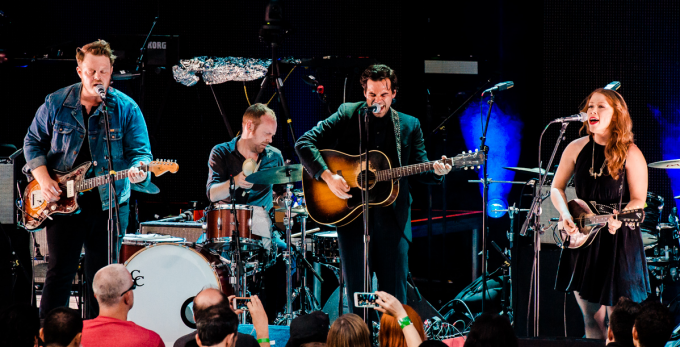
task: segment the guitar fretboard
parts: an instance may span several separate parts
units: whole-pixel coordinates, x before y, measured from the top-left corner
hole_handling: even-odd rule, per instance
[[[75,184],[75,190],[79,192],[87,190],[92,189],[101,185],[108,184],[111,176],[109,175],[104,175],[80,181]],[[128,169],[116,172],[114,176],[114,181],[122,179],[128,177]],[[137,168],[142,171],[148,171],[148,163]]]
[[[433,161],[431,162],[415,164],[410,165],[391,169],[378,171],[376,174],[377,181],[385,181],[395,179],[402,177],[421,173],[434,170],[433,164],[439,161]],[[446,163],[452,165],[453,159],[446,159]]]
[[[587,217],[584,221],[586,225],[599,224],[606,223],[611,216],[615,216],[617,215],[608,214],[606,215],[600,215]],[[623,221],[639,221],[639,218],[634,214],[637,212],[642,212],[638,209],[630,211],[624,211],[620,214],[619,214],[617,219]]]

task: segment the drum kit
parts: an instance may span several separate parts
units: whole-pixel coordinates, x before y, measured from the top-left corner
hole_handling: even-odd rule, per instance
[[[274,209],[270,215],[262,207],[245,205],[216,203],[197,215],[202,216],[200,220],[186,223],[202,223],[203,234],[194,243],[175,236],[155,234],[128,234],[123,239],[119,260],[131,272],[143,277],[135,294],[135,309],[130,311],[129,318],[141,325],[158,332],[167,341],[172,341],[196,329],[191,308],[193,297],[201,290],[208,287],[218,288],[226,294],[247,297],[253,294],[261,294],[262,276],[277,263],[284,262],[286,270],[286,304],[282,311],[278,311],[274,324],[289,324],[295,316],[322,309],[319,300],[307,286],[306,275],[308,271],[323,282],[319,272],[309,263],[308,259],[334,269],[336,274],[340,262],[337,232],[323,231],[319,228],[306,231],[308,215],[305,208],[304,194],[293,190],[293,183],[301,180],[302,165],[284,166],[253,173],[246,178],[253,184],[285,184],[285,194],[274,199]],[[293,271],[300,271],[299,286],[295,288]],[[293,302],[300,297],[297,311],[293,311]],[[277,242],[279,233],[283,234],[285,245],[281,241]],[[300,231],[293,234],[293,227],[296,223]],[[245,324],[247,318],[245,312],[240,321]],[[306,254],[310,245],[311,257]]]

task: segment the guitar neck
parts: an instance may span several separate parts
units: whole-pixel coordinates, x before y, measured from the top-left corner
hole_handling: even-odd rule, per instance
[[[83,180],[75,184],[75,190],[79,192],[95,188],[99,186],[104,185],[109,183],[110,175],[103,175],[92,178]],[[114,176],[114,181],[120,180],[128,177],[129,168],[121,171],[117,171]],[[148,171],[148,163],[138,167],[139,170],[144,171]]]
[[[385,170],[377,171],[376,176],[377,181],[386,181],[412,175],[435,170],[434,169],[434,163],[441,161],[433,161],[429,162],[409,165]],[[446,159],[446,164],[452,165],[452,158],[448,158],[450,159]]]
[[[641,212],[640,208],[635,210],[625,211],[618,215],[612,214],[599,215],[591,216],[586,219],[586,224],[601,224],[606,223],[611,216],[616,216],[614,217],[620,220],[626,220],[637,221],[641,218],[637,218],[635,215],[636,212]]]

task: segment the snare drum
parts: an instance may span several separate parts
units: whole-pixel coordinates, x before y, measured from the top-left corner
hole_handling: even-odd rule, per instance
[[[181,243],[186,242],[184,238],[158,234],[126,234],[123,239],[123,240],[119,255],[119,263],[124,263],[133,255],[145,247],[163,243]]]
[[[335,264],[340,263],[340,255],[338,243],[337,232],[328,231],[324,232],[320,232],[313,235],[313,253],[315,261],[322,263],[333,263]]]
[[[162,243],[147,247],[134,254],[125,264],[129,272],[135,271],[133,276],[144,276],[138,280],[139,286],[134,290],[135,304],[128,314],[128,319],[146,328],[157,332],[170,347],[180,337],[195,330],[191,307],[193,297],[203,289],[209,287],[216,288],[228,295],[234,294],[232,288],[228,283],[229,268],[224,261],[214,251],[198,247],[194,249],[180,244],[170,244]]]
[[[207,242],[219,246],[218,248],[228,248],[235,228],[236,222],[232,213],[232,204],[215,204],[213,208],[206,213],[207,226],[206,235]],[[241,251],[250,251],[257,250],[262,248],[261,237],[252,233],[253,221],[253,206],[236,204],[235,207],[238,224],[238,233],[241,246]]]

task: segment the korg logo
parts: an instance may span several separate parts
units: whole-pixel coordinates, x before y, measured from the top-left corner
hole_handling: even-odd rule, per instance
[[[150,49],[166,49],[167,43],[165,42],[149,42],[147,48]]]

